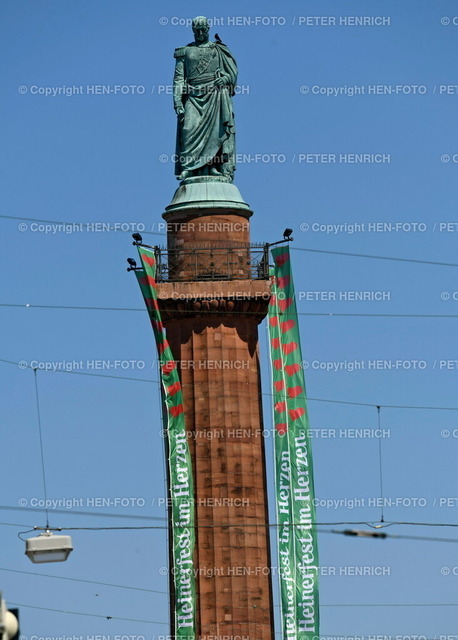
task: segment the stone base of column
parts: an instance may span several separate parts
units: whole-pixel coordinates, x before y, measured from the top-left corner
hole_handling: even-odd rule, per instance
[[[169,343],[180,370],[182,383],[186,426],[194,471],[196,510],[196,550],[195,563],[199,618],[199,636],[226,636],[265,640],[272,640],[272,609],[269,538],[260,383],[257,327],[260,314],[227,316],[212,315],[182,318],[173,316],[168,301],[161,299]]]

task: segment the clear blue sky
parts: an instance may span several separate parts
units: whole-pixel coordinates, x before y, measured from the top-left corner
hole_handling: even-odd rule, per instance
[[[2,230],[2,304],[22,305],[2,308],[3,359],[73,367],[73,373],[38,372],[48,497],[84,501],[50,517],[53,527],[164,526],[164,467],[154,341],[146,312],[33,308],[37,305],[141,309],[143,304],[134,276],[126,272],[126,257],[135,255],[129,232],[98,232],[92,223],[135,224],[152,244],[164,242],[161,215],[176,187],[170,155],[174,152],[175,120],[168,88],[173,74],[173,49],[193,39],[184,20],[206,14],[238,60],[241,93],[234,98],[239,159],[235,182],[253,208],[252,241],[276,241],[286,225],[294,229],[293,262],[310,403],[318,500],[338,502],[317,508],[319,522],[373,522],[381,518],[373,500],[380,496],[378,439],[351,436],[350,428],[377,428],[376,405],[458,407],[457,318],[420,316],[458,315],[457,267],[306,252],[305,248],[457,264],[458,80],[457,72],[458,10],[456,2],[396,1],[231,2],[228,9],[214,2],[41,1],[5,0],[1,5],[2,105],[2,216]],[[2,509],[0,583],[8,602],[152,622],[129,622],[20,607],[23,636],[135,635],[153,639],[168,632],[165,530],[73,531],[74,551],[66,564],[33,566],[15,533],[45,523],[42,513]],[[323,533],[320,537],[321,562],[325,569],[321,584],[322,635],[424,635],[456,634],[458,566],[455,544],[398,539],[366,540]],[[385,521],[457,524],[457,494],[458,411],[381,408],[382,458]],[[0,362],[3,460],[0,487],[0,505],[14,507],[43,497],[32,369]],[[394,535],[458,538],[454,528],[394,525],[386,530]],[[27,218],[81,224],[82,230],[47,232]],[[270,393],[265,325],[260,327],[264,394]],[[98,373],[155,381],[154,383],[85,376],[106,360],[112,368]],[[128,586],[137,590],[23,574],[14,570]],[[131,506],[97,507],[94,498],[133,498]],[[348,26],[352,16],[380,17],[381,26]],[[351,567],[378,567],[385,575],[350,576]],[[352,292],[363,291],[382,300],[351,301]],[[349,154],[369,154],[370,163],[351,163]],[[266,429],[271,427],[269,396],[265,395]],[[324,402],[315,399],[367,403],[373,407]],[[107,95],[95,95],[95,84],[114,89]],[[267,439],[269,478],[272,470],[272,441]],[[321,529],[343,529],[348,525],[329,525]],[[133,94],[117,88],[134,85]]]

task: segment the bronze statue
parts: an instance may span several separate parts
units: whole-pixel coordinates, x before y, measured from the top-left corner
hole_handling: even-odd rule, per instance
[[[195,41],[185,46],[176,49],[174,55],[176,62],[173,93],[174,107],[178,117],[177,132],[175,174],[180,181],[195,176],[214,176],[232,183],[235,169],[235,132],[232,102],[237,75],[237,64],[231,53],[218,36],[215,42],[209,42],[209,24],[205,17],[200,16],[193,20],[192,25]]]

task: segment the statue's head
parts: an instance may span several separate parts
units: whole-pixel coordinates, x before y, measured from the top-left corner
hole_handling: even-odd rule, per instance
[[[205,42],[208,40],[209,28],[209,24],[207,18],[203,16],[199,16],[194,18],[192,22],[192,27],[196,43],[197,42]]]

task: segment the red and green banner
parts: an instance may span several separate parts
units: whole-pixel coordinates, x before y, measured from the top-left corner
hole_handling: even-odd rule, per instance
[[[283,637],[288,640],[316,640],[319,634],[318,567],[318,550],[315,522],[313,469],[305,386],[296,306],[290,259],[289,246],[282,246],[271,250],[275,266],[271,269],[272,295],[268,314],[273,385],[274,410],[275,484],[277,513],[280,592],[282,615]]]
[[[173,571],[175,592],[174,625],[174,635],[179,639],[194,640],[196,636],[195,576],[193,558],[195,541],[194,522],[194,495],[192,466],[186,434],[181,384],[175,361],[167,339],[165,327],[163,326],[157,300],[157,287],[155,279],[156,267],[154,251],[145,247],[137,246],[141,262],[142,268],[135,271],[146,305],[154,332],[158,350],[161,375],[168,421],[167,428],[168,437],[170,490],[172,527]]]

